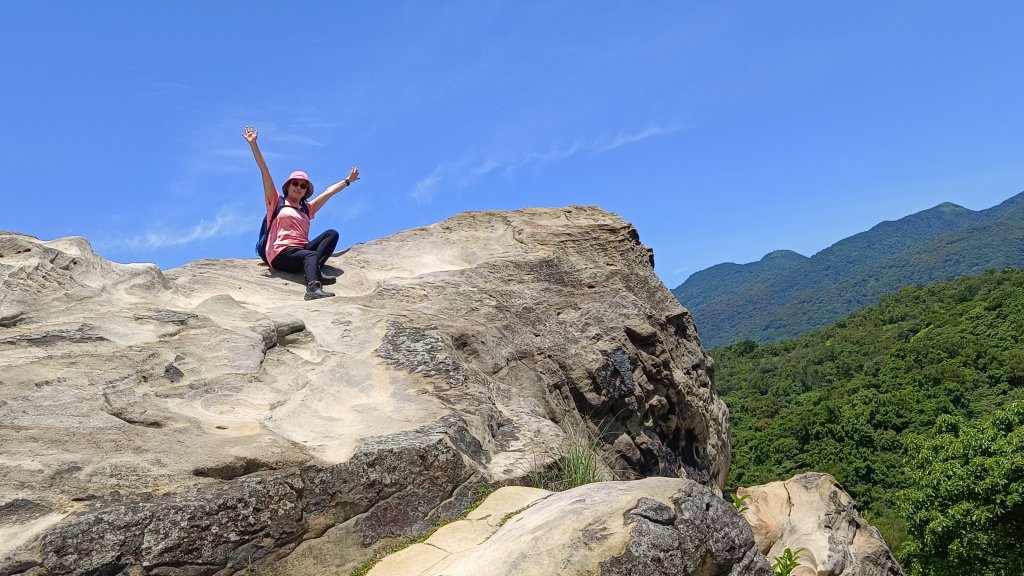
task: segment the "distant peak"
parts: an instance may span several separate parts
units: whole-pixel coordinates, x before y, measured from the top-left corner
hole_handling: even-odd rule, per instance
[[[765,255],[761,260],[762,262],[770,260],[806,260],[808,257],[791,250],[775,250]]]
[[[951,202],[944,202],[933,207],[905,216],[894,221],[888,220],[883,221],[871,228],[872,231],[879,229],[884,229],[891,226],[921,221],[927,221],[936,218],[940,218],[944,220],[951,216],[954,217],[974,213],[972,210]],[[850,237],[855,238],[861,234]]]

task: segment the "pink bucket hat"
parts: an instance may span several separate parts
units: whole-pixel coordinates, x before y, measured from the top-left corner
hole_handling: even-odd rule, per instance
[[[302,200],[308,199],[313,193],[313,185],[306,172],[298,170],[292,172],[284,183],[281,188],[283,194],[287,197],[287,185],[293,180],[304,180],[307,184],[307,188],[306,193]]]

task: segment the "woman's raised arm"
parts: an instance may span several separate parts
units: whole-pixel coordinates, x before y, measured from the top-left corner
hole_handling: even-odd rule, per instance
[[[249,143],[255,159],[261,171],[264,188],[266,202],[269,204],[276,202],[277,191],[265,161],[258,147],[257,143],[258,131],[252,126],[246,126],[242,134],[245,139]]]
[[[320,209],[334,194],[349,186],[354,182],[359,179],[359,170],[357,166],[352,167],[348,176],[343,180],[331,185],[318,196],[309,202],[314,209],[314,213]]]

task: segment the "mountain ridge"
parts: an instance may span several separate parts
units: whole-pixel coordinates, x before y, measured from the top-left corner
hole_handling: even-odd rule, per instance
[[[875,302],[884,294],[899,289],[902,285],[927,283],[963,275],[973,275],[987,269],[1024,266],[1024,249],[1019,240],[1024,232],[1024,193],[1020,193],[991,208],[973,211],[948,201],[896,220],[880,222],[868,230],[845,238],[807,258],[791,251],[775,250],[756,262],[746,264],[722,263],[696,273],[671,291],[693,314],[701,329],[702,341],[710,348],[745,339],[767,342],[796,336],[834,320],[858,308]]]

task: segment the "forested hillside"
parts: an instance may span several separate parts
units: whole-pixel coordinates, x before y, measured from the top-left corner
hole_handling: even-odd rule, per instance
[[[905,285],[923,284],[965,275],[975,275],[989,268],[1024,267],[1024,194],[1020,194],[995,207],[977,212],[946,203],[893,222],[884,222],[863,233],[847,238],[809,258],[790,251],[774,251],[758,262],[747,264],[721,264],[695,274],[672,292],[694,314],[703,344],[710,348],[748,339],[764,343],[794,337],[830,323],[857,308],[878,302],[879,297]]]
[[[932,429],[944,414],[974,422],[1024,396],[1024,271],[1006,270],[920,287],[908,287],[882,298],[879,303],[844,317],[830,327],[816,330],[803,337],[764,345],[748,339],[710,352],[715,359],[718,390],[730,408],[733,422],[733,458],[730,485],[751,485],[784,478],[801,471],[813,470],[832,473],[857,499],[859,508],[882,529],[891,545],[899,548],[906,536],[904,522],[897,510],[903,489],[920,488],[920,465],[907,465],[908,447],[945,431]],[[1024,454],[1017,454],[1017,460],[1018,522],[1024,519]]]

